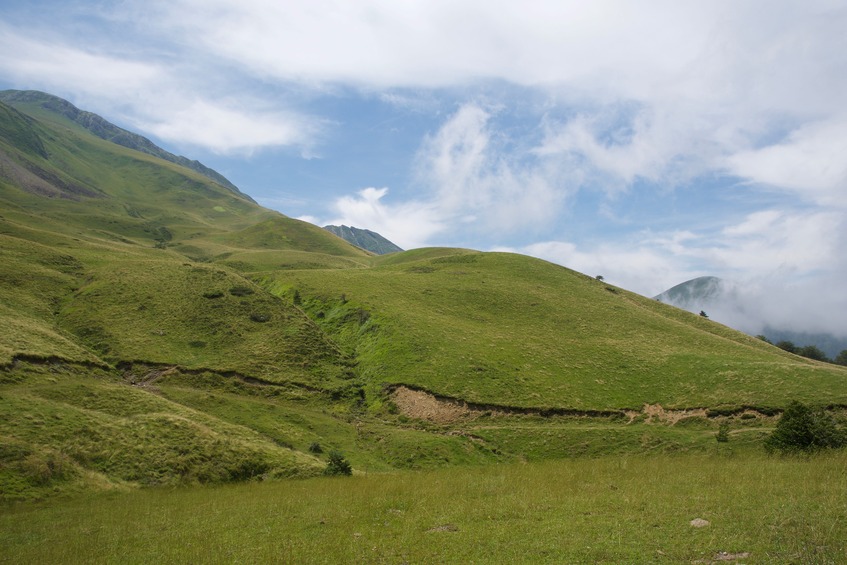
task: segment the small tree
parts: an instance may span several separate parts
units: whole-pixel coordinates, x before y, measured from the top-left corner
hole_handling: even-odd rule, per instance
[[[820,361],[829,361],[825,353],[815,345],[808,345],[800,348],[797,352],[800,355],[804,357]]]
[[[702,317],[707,318],[709,317],[705,311],[701,310],[699,314]]]
[[[350,464],[343,455],[338,450],[334,450],[329,453],[327,466],[323,474],[332,476],[337,475],[352,475],[352,468]]]
[[[836,364],[840,365],[847,366],[847,349],[844,350],[843,350],[834,358],[833,362]]]
[[[827,414],[824,410],[813,410],[800,402],[792,401],[786,409],[773,432],[765,441],[765,447],[768,452],[778,451],[785,452],[813,451],[825,448],[835,448],[847,445],[847,433],[839,427],[831,415]]]
[[[783,340],[776,343],[777,347],[791,353],[797,353],[798,349],[796,345],[792,342],[788,340]]]

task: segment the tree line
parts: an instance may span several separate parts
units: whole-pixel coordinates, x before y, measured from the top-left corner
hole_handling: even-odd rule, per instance
[[[832,360],[818,347],[814,345],[799,346],[788,340],[783,340],[776,343],[771,342],[765,335],[758,335],[757,337],[762,340],[788,352],[811,359],[840,365],[847,366],[847,349],[843,350],[835,356]]]

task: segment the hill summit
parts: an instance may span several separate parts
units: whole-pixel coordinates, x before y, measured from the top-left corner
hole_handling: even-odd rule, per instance
[[[381,255],[391,253],[400,252],[404,250],[379,234],[370,230],[357,228],[355,227],[328,225],[323,228],[358,247],[371,252]]]

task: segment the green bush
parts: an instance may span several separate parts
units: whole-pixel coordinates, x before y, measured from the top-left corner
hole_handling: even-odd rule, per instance
[[[324,473],[326,475],[352,475],[352,468],[350,464],[346,459],[339,451],[334,450],[329,453],[328,463]]]
[[[229,292],[231,295],[240,297],[247,296],[254,294],[254,290],[252,288],[245,286],[235,286],[230,288]]]
[[[786,409],[773,432],[765,441],[765,447],[768,452],[780,451],[785,452],[813,451],[826,448],[837,448],[847,445],[847,431],[840,426],[830,414],[823,410],[814,410],[799,402],[793,401]]]
[[[729,441],[729,425],[727,422],[723,422],[719,425],[719,429],[716,435],[716,441],[723,443]]]

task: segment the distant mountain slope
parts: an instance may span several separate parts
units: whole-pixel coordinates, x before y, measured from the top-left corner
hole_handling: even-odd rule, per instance
[[[654,297],[654,299],[694,312],[707,308],[717,300],[724,300],[727,293],[720,278],[711,276],[705,276],[686,281],[671,288]]]
[[[159,147],[145,137],[128,131],[113,124],[96,114],[81,110],[66,100],[52,95],[37,91],[0,90],[0,101],[15,107],[21,105],[35,105],[61,115],[78,124],[97,136],[108,141],[155,156],[198,172],[228,189],[252,201],[250,197],[242,192],[221,174],[197,161],[173,154]]]
[[[0,199],[6,220],[66,233],[74,233],[170,249],[194,260],[210,260],[219,255],[227,257],[242,251],[280,249],[275,242],[285,240],[289,249],[300,249],[353,258],[367,258],[368,254],[311,224],[290,218],[259,206],[245,195],[184,166],[95,136],[87,128],[37,104],[22,104],[16,108],[0,102]],[[239,232],[249,235],[228,242]],[[262,261],[274,260],[266,255]]]
[[[680,283],[654,297],[658,301],[678,307],[693,313],[704,311],[713,319],[753,335],[764,335],[772,342],[789,341],[798,346],[814,345],[821,349],[829,358],[834,358],[841,351],[847,349],[847,338],[841,337],[825,332],[803,332],[784,327],[780,327],[766,319],[766,315],[756,311],[757,305],[763,302],[763,297],[754,295],[718,277],[704,276]]]
[[[327,230],[356,246],[379,255],[403,251],[404,250],[379,234],[370,230],[357,228],[355,227],[328,225],[322,228]]]

